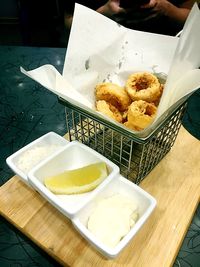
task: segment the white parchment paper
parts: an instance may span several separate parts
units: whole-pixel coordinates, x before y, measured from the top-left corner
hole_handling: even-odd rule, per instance
[[[200,87],[200,53],[199,49],[200,39],[200,33],[199,29],[200,21],[200,13],[197,4],[194,5],[187,20],[180,38],[149,33],[131,30],[124,27],[104,16],[82,5],[76,4],[72,26],[62,76],[52,65],[45,65],[30,71],[26,71],[21,67],[22,72],[41,84],[46,88],[66,100],[104,118],[106,117],[95,110],[95,98],[94,89],[97,83],[108,81],[116,83],[123,86],[129,75],[137,71],[149,71],[161,76],[167,77],[165,88],[158,109],[157,117],[154,122],[167,110],[175,103],[183,97],[190,94]],[[114,123],[119,125],[117,122],[111,121]]]

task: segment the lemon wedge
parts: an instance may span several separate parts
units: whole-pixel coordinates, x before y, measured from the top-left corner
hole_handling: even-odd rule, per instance
[[[98,186],[108,175],[107,167],[105,163],[103,162],[99,162],[85,166],[81,168],[71,170],[67,170],[62,173],[55,175],[56,176],[47,177],[44,179],[44,183],[47,188],[54,193],[59,194],[77,194],[87,192],[92,190]]]

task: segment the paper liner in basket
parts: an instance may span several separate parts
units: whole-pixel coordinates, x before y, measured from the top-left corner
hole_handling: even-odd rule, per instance
[[[72,26],[62,76],[52,65],[44,65],[37,69],[30,71],[26,71],[21,67],[22,72],[41,84],[48,89],[69,102],[83,108],[87,111],[105,119],[105,116],[95,110],[95,98],[94,89],[97,84],[106,81],[113,82],[123,86],[129,74],[139,71],[147,71],[166,76],[167,78],[163,94],[158,109],[157,116],[152,125],[145,130],[145,134],[149,134],[153,127],[164,112],[169,109],[172,105],[185,96],[190,94],[200,87],[200,55],[199,51],[200,35],[199,27],[200,23],[200,13],[197,4],[194,5],[186,22],[180,38],[155,34],[127,29],[106,17],[82,5],[76,4],[74,14]],[[124,126],[106,117],[106,119],[119,126],[124,128]],[[140,136],[142,132],[134,132]]]

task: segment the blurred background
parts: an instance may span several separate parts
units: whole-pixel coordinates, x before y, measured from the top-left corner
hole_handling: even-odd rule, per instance
[[[37,46],[62,47],[66,47],[67,41],[67,33],[64,27],[63,18],[63,1],[59,0],[0,0],[0,45],[16,45]]]

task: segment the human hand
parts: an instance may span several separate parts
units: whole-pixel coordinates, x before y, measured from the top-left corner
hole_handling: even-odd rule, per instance
[[[149,0],[151,1],[147,4],[141,6],[141,8],[147,9],[151,9],[154,13],[156,13],[160,15],[166,15],[168,13],[169,7],[172,4],[169,1],[165,0]]]
[[[105,5],[96,10],[96,11],[101,13],[105,15],[111,16],[117,14],[126,12],[125,11],[125,9],[121,7],[120,6],[120,0],[109,0]]]
[[[137,1],[133,0],[120,0],[120,6],[124,8],[125,9],[133,9],[138,8],[142,5],[146,4],[150,1],[148,0],[135,0]]]
[[[182,5],[177,6],[170,2],[166,0],[149,0],[151,1],[147,4],[141,6],[141,9],[148,9],[152,11],[156,16],[163,16],[163,15],[179,23],[183,23],[185,22],[194,3],[194,0],[187,0],[181,4]]]
[[[111,12],[113,12],[115,14],[120,12],[124,9],[120,7],[120,0],[109,0],[107,3],[108,6]]]

